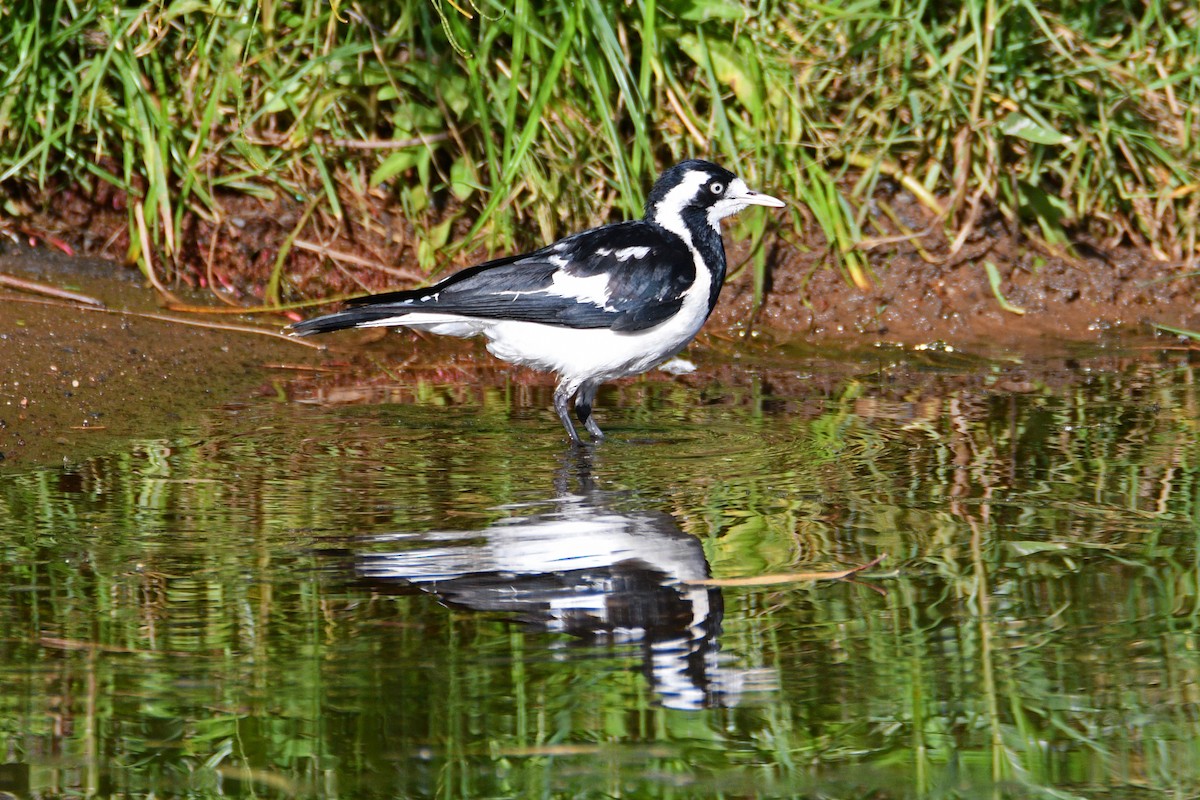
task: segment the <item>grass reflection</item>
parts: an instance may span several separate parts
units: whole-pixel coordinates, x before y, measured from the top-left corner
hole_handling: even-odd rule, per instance
[[[353,567],[365,537],[398,532],[489,531],[562,494],[563,455],[541,397],[492,388],[504,402],[423,389],[400,405],[321,408],[276,404],[219,410],[173,439],[146,441],[72,467],[0,476],[0,731],[7,753],[0,789],[20,795],[581,796],[1117,797],[1184,796],[1200,791],[1197,630],[1197,404],[1193,369],[1186,358],[954,372],[905,364],[845,369],[836,381],[798,383],[774,367],[716,388],[646,381],[619,387],[606,398],[615,440],[594,452],[590,471],[609,515],[662,519],[696,540],[715,577],[836,568],[888,554],[869,580],[887,593],[848,583],[722,590],[721,659],[773,683],[733,707],[691,711],[668,707],[645,674],[638,643],[531,630],[502,613],[445,608],[430,593],[398,593],[363,584]]]

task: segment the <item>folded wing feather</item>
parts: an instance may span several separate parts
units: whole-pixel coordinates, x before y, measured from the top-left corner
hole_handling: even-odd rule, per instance
[[[696,276],[690,253],[680,239],[645,221],[634,221],[574,235],[528,255],[499,259],[468,268],[429,288],[371,296],[351,301],[349,310],[294,326],[302,334],[375,323],[404,325],[405,315],[429,313],[460,316],[479,320],[510,319],[576,328],[607,328],[620,331],[638,331],[658,325],[678,311]]]

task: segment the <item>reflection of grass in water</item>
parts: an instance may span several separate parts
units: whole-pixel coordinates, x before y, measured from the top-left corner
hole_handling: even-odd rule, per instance
[[[511,514],[497,505],[548,498],[562,450],[519,419],[494,425],[488,415],[509,413],[499,398],[445,408],[434,391],[427,407],[309,409],[292,406],[218,412],[179,440],[146,442],[70,471],[7,476],[0,484],[0,565],[10,590],[3,598],[0,719],[48,786],[45,752],[67,752],[79,789],[105,774],[132,793],[181,789],[212,795],[220,778],[262,769],[321,795],[333,773],[343,794],[384,782],[391,794],[516,794],[589,788],[667,796],[679,782],[691,792],[739,791],[763,781],[788,795],[809,786],[860,794],[875,786],[955,796],[1008,780],[1012,797],[1055,786],[1074,791],[1190,791],[1200,785],[1190,693],[1200,674],[1193,647],[1197,610],[1195,393],[1191,368],[1137,364],[1022,396],[959,390],[897,404],[872,382],[848,383],[809,418],[772,414],[751,388],[732,405],[696,407],[692,391],[675,386],[619,388],[610,399],[626,425],[667,424],[670,447],[616,441],[595,455],[596,480],[631,506],[668,509],[680,526],[703,539],[716,576],[750,575],[781,567],[824,568],[890,554],[873,582],[888,589],[887,597],[850,585],[726,591],[723,648],[737,664],[771,670],[781,690],[737,710],[689,714],[658,708],[627,647],[603,654],[420,599],[388,599],[346,585],[337,568],[346,533],[479,527]],[[424,428],[448,412],[454,424]],[[477,429],[457,424],[479,412]]]

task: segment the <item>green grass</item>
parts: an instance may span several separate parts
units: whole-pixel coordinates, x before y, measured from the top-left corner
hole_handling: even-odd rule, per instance
[[[187,243],[187,215],[219,220],[229,193],[320,201],[319,218],[334,226],[369,216],[372,198],[391,197],[414,227],[414,256],[424,270],[434,270],[461,248],[505,248],[543,241],[594,221],[639,214],[649,184],[660,167],[684,156],[710,156],[772,191],[803,202],[785,223],[799,229],[814,221],[829,242],[830,261],[857,285],[871,280],[862,239],[889,232],[870,202],[884,180],[902,186],[935,214],[951,243],[960,242],[988,208],[1052,246],[1067,247],[1077,232],[1103,243],[1130,241],[1174,262],[1195,257],[1200,213],[1200,15],[1189,2],[865,2],[639,0],[631,3],[409,0],[363,4],[184,0],[159,4],[26,1],[0,7],[0,195],[10,216],[20,212],[18,200],[73,184],[111,184],[129,195],[130,254],[151,277],[175,278]],[[762,238],[775,217],[759,213],[740,222],[739,234]],[[281,258],[270,285],[272,300],[289,294],[288,261]],[[456,219],[468,225],[466,236],[450,235]],[[760,287],[765,260],[753,261]]]

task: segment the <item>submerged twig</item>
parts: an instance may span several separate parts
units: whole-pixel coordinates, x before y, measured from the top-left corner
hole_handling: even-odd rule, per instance
[[[309,342],[274,331],[250,326],[234,325],[185,319],[167,315],[91,306],[16,296],[0,296],[0,300],[105,313],[123,316],[147,319],[196,327],[268,336],[313,349],[325,349],[324,345]]]
[[[14,277],[10,275],[0,274],[0,285],[19,290],[43,295],[101,308],[106,307],[102,301],[94,297],[73,291],[62,289],[46,284]]]
[[[72,639],[61,637],[42,636],[36,639],[37,644],[46,648],[60,650],[84,650],[108,653],[152,655],[164,655],[182,657],[192,657],[192,653],[184,651],[170,651],[150,649],[140,649],[94,641],[79,639]]]
[[[346,371],[341,367],[332,367],[302,364],[276,363],[265,363],[260,366],[266,369],[271,369],[323,373],[334,373]]]
[[[199,314],[224,315],[248,315],[269,313],[276,314],[285,311],[323,306],[356,298],[362,296],[357,294],[351,294],[275,305],[255,306],[241,306],[221,307],[197,305],[182,303],[169,303],[164,306],[167,310]]]
[[[886,558],[886,554],[882,554],[871,561],[865,564],[839,571],[827,572],[809,572],[774,574],[723,579],[706,579],[686,581],[687,586],[731,587],[749,587],[774,585],[797,582],[828,580],[841,580],[876,566]]]

